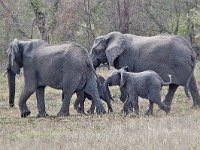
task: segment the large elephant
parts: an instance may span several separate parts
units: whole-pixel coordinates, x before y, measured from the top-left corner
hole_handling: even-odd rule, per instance
[[[37,40],[21,41],[15,39],[14,41],[10,43],[8,51],[8,58],[9,58],[7,67],[9,88],[9,103],[11,107],[14,106],[15,88],[15,75],[19,73],[21,68],[23,67],[24,79],[24,86],[20,98],[19,102],[19,106],[21,114],[21,117],[26,117],[31,113],[27,106],[26,102],[31,95],[36,92],[37,103],[38,113],[38,117],[46,116],[44,96],[45,87],[49,86],[56,89],[61,89],[64,94],[64,98],[62,102],[62,106],[57,116],[65,116],[69,115],[69,107],[70,101],[72,94],[76,92],[81,90],[91,95],[96,105],[97,109],[97,113],[101,113],[105,112],[104,108],[100,100],[97,88],[96,77],[97,76],[94,69],[88,52],[79,45],[74,43],[69,42],[63,43],[59,45],[49,45],[45,42],[41,40]]]
[[[96,38],[92,47],[91,54],[90,54],[92,59],[94,68],[98,67],[102,63],[109,63],[109,66],[114,66],[117,70],[125,66],[128,66],[131,72],[139,72],[147,70],[152,70],[158,73],[164,81],[168,81],[168,74],[172,74],[172,82],[169,86],[169,89],[164,101],[164,103],[170,106],[176,90],[177,90],[178,86],[184,86],[189,87],[193,100],[193,108],[197,108],[200,104],[200,98],[197,87],[196,82],[193,71],[194,71],[196,58],[195,57],[195,53],[193,49],[189,43],[183,38],[179,36],[171,35],[160,35],[149,37],[139,36],[128,34],[123,34],[119,32],[112,32],[105,35]]]

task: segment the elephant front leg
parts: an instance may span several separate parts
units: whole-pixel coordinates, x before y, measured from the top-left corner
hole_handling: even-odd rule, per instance
[[[31,112],[28,108],[28,107],[26,103],[28,99],[34,92],[34,90],[30,90],[27,88],[25,86],[21,94],[19,102],[19,106],[21,114],[21,117],[25,117],[29,116]]]
[[[123,110],[122,111],[127,115],[129,111],[128,112],[128,108],[131,103],[130,98],[129,100],[129,96],[127,96],[125,103],[124,101]]]
[[[36,93],[37,103],[38,113],[37,117],[44,117],[48,116],[48,115],[45,110],[45,101],[44,97],[45,87],[39,87],[36,89]]]

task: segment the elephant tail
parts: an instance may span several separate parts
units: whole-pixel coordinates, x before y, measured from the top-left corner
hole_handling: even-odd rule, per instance
[[[192,70],[188,79],[184,87],[184,90],[187,97],[190,98],[189,91],[188,93],[189,89],[189,86],[190,80],[193,75],[196,64],[196,58],[193,56],[191,56],[192,66]]]
[[[172,75],[168,74],[169,80],[169,82],[165,82],[163,81],[162,85],[168,85],[172,83]]]

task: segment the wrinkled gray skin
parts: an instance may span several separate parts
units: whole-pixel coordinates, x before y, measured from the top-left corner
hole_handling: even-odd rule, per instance
[[[164,101],[165,105],[171,106],[172,100],[176,91],[179,86],[183,86],[188,87],[191,93],[193,100],[193,108],[197,108],[200,104],[200,98],[195,78],[193,73],[195,66],[195,53],[190,44],[183,38],[178,36],[170,35],[160,35],[149,37],[138,36],[129,34],[123,34],[119,32],[112,32],[105,35],[96,38],[92,47],[91,54],[90,54],[92,59],[94,68],[98,67],[102,63],[109,63],[110,66],[114,66],[117,70],[125,66],[129,66],[130,72],[141,72],[147,70],[152,70],[159,74],[164,81],[168,81],[168,74],[172,75],[173,79],[171,84],[169,85],[169,89]],[[188,96],[187,89],[186,91]]]
[[[155,71],[149,70],[137,73],[127,72],[128,67],[124,67],[114,72],[109,76],[105,82],[105,86],[111,86],[118,85],[121,87],[119,88],[124,88],[127,94],[127,97],[123,107],[123,111],[127,114],[130,103],[133,105],[134,109],[137,114],[139,113],[138,99],[138,95],[139,96],[143,98],[149,99],[150,105],[149,103],[149,108],[146,114],[150,114],[153,115],[153,103],[155,103],[159,105],[159,107],[167,113],[170,111],[170,107],[165,104],[161,102],[161,95],[160,93],[162,86],[171,84],[171,76],[168,77],[170,77],[170,81],[168,82],[164,82],[161,78]]]
[[[102,76],[98,75],[97,75],[99,80],[97,80],[97,86],[100,98],[106,102],[107,103],[108,111],[109,112],[113,112],[112,106],[111,104],[111,100],[113,100],[111,95],[109,89],[106,89],[104,85],[105,80]],[[78,92],[77,93],[77,99],[75,100],[74,107],[77,111],[79,113],[85,113],[84,110],[84,103],[86,98],[92,101],[91,107],[90,108],[87,112],[91,114],[93,114],[95,109],[95,104],[92,98],[89,94],[88,94],[84,92],[80,91]]]
[[[27,106],[26,102],[31,95],[36,92],[37,103],[38,113],[37,117],[42,117],[47,116],[45,109],[45,104],[44,97],[45,87],[49,86],[56,89],[62,89],[64,94],[64,98],[62,102],[62,106],[57,116],[69,116],[69,109],[70,101],[72,94],[76,92],[81,90],[91,95],[94,101],[97,108],[97,113],[104,113],[105,111],[103,106],[100,100],[97,88],[96,79],[96,74],[93,67],[89,56],[87,51],[77,44],[68,42],[58,45],[54,45],[50,46],[45,42],[40,40],[20,41],[15,39],[14,41],[10,43],[8,51],[8,56],[9,58],[7,68],[8,75],[9,93],[9,103],[11,107],[14,106],[15,84],[15,75],[19,73],[22,66],[24,71],[24,86],[20,98],[19,102],[19,106],[21,114],[21,117],[26,117],[31,113]]]

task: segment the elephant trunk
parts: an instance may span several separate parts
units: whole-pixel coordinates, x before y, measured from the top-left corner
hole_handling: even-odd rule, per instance
[[[16,75],[13,71],[9,70],[7,72],[8,83],[9,91],[9,103],[10,107],[13,107],[14,106],[15,92],[15,77]]]
[[[114,101],[110,92],[109,87],[108,89],[108,84],[105,84],[104,82],[103,88],[104,98],[103,99],[107,104],[108,108],[108,112],[113,112],[113,109],[111,104],[111,100]]]

